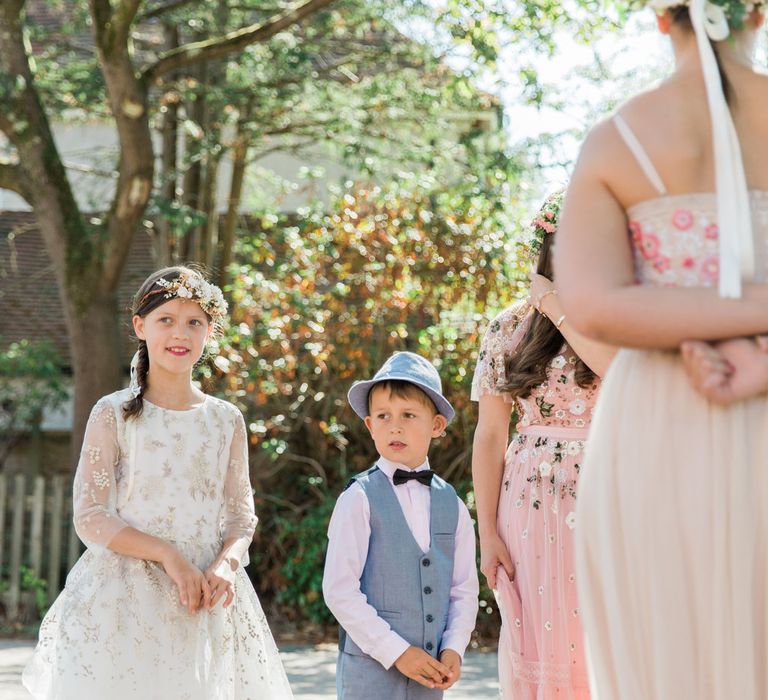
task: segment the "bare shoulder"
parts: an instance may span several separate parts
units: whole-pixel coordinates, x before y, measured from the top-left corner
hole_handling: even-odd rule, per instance
[[[597,122],[588,133],[582,145],[576,166],[574,178],[579,180],[588,179],[602,181],[606,181],[610,179],[611,164],[615,162],[622,145],[621,138],[614,123],[613,114]]]
[[[598,121],[589,132],[583,144],[580,159],[586,166],[598,168],[615,162],[617,152],[626,153],[626,144],[617,127],[615,115],[619,114],[628,125],[631,131],[643,145],[655,139],[655,135],[661,131],[658,126],[660,117],[670,110],[679,115],[679,109],[670,109],[670,102],[684,101],[668,83],[663,83],[658,86],[639,93],[623,103],[611,114]]]

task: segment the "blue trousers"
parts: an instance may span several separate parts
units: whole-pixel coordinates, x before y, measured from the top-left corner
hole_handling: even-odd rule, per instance
[[[338,700],[443,700],[443,690],[428,688],[405,676],[393,666],[388,670],[371,657],[355,655],[340,650],[338,658],[336,678]]]

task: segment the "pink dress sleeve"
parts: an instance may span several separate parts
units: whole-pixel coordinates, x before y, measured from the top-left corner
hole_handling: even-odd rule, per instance
[[[128,525],[117,516],[116,504],[117,497],[116,470],[119,459],[119,450],[117,436],[117,422],[115,408],[109,398],[102,398],[93,408],[88,421],[73,486],[73,517],[75,529],[81,540],[90,548],[101,549],[106,548],[113,537]]]
[[[505,383],[505,357],[514,351],[527,330],[530,308],[527,303],[520,302],[507,308],[490,322],[481,344],[471,390],[471,400],[478,402],[483,395],[504,396],[506,400],[511,401],[499,387]]]

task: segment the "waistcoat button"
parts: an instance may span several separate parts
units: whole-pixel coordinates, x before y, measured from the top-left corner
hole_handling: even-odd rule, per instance
[[[424,593],[427,594],[431,594],[432,592],[432,590],[430,586],[425,586],[423,590]]]
[[[429,623],[433,622],[434,618],[433,615],[429,614],[425,618],[428,623]]]
[[[428,642],[425,646],[425,647],[427,651],[431,651],[433,648],[433,644],[430,642]]]
[[[429,559],[423,559],[422,561],[422,565],[425,567],[429,567],[431,562],[430,561]]]

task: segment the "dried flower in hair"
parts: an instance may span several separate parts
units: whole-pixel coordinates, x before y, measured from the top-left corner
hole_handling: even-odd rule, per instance
[[[156,284],[165,290],[165,297],[169,299],[176,297],[196,301],[207,314],[211,317],[214,322],[222,322],[225,317],[227,309],[227,303],[220,288],[204,279],[201,275],[195,273],[189,274],[185,273],[175,280],[158,279]]]
[[[546,236],[554,234],[557,230],[561,207],[565,194],[565,190],[559,190],[548,197],[530,225],[531,234],[528,240],[522,244],[523,254],[534,260],[539,254]]]

